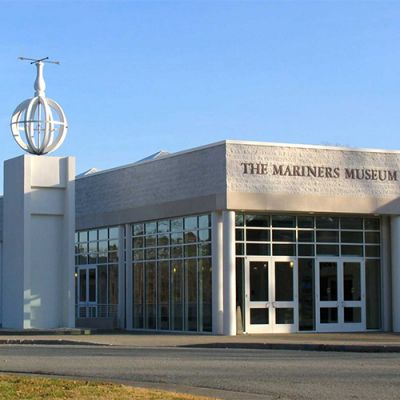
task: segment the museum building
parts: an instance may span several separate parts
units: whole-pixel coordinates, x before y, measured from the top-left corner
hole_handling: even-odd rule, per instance
[[[228,140],[172,154],[161,152],[132,164],[103,171],[90,171],[77,177],[75,181],[76,226],[75,243],[75,310],[76,326],[141,330],[198,332],[231,335],[239,333],[384,331],[400,331],[400,152],[316,146],[234,141]],[[3,199],[0,197],[0,256],[2,252],[3,228]]]

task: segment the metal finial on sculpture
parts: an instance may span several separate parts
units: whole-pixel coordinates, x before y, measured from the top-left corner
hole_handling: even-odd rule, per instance
[[[37,75],[34,85],[35,93],[33,98],[24,101],[17,107],[13,113],[10,124],[13,136],[18,145],[24,150],[32,154],[41,155],[49,153],[59,148],[63,142],[66,136],[68,128],[66,117],[62,109],[59,104],[50,98],[46,98],[45,93],[46,87],[43,74],[44,63],[60,64],[56,61],[49,61],[48,57],[38,60],[19,57],[19,59],[31,61],[31,64],[35,64],[37,69]]]

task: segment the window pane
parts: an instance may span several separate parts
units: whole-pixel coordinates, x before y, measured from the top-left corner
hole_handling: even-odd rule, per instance
[[[184,236],[185,242],[186,243],[193,243],[197,242],[197,231],[188,231],[190,232],[185,232]]]
[[[89,233],[89,241],[97,241],[98,237],[97,239],[97,230],[90,230]]]
[[[366,257],[380,257],[380,246],[367,246],[365,247],[366,251]]]
[[[144,233],[144,224],[140,223],[141,224],[134,224],[133,227],[133,235],[143,235]]]
[[[365,229],[368,230],[379,230],[380,228],[380,220],[377,218],[366,218],[365,221]]]
[[[305,231],[299,230],[298,233],[298,241],[301,242],[313,242],[314,240],[314,231]]]
[[[146,313],[145,328],[152,329],[156,329],[156,264],[153,262],[145,263],[145,305]]]
[[[250,301],[269,301],[269,286],[268,267],[268,262],[249,262],[250,284]]]
[[[344,243],[363,243],[363,232],[345,231],[341,231],[341,242]]]
[[[317,245],[317,255],[326,255],[339,256],[339,246],[337,245]]]
[[[210,332],[212,329],[212,280],[211,261],[208,257],[203,259],[199,259],[199,313],[200,331]]]
[[[269,241],[270,239],[269,234],[269,230],[249,229],[247,229],[246,232],[246,240],[249,241]]]
[[[106,228],[104,229],[100,229],[98,232],[98,239],[101,240],[107,240],[108,238],[108,229]]]
[[[198,225],[199,223],[198,227],[201,229],[207,228],[211,226],[211,220],[210,215],[201,215],[203,216],[199,216]]]
[[[334,262],[320,262],[319,266],[320,272],[320,301],[337,301],[337,264]]]
[[[295,231],[289,230],[273,230],[272,235],[272,240],[275,242],[294,242],[295,240]]]
[[[111,227],[113,228],[109,228],[109,238],[112,239],[118,239],[119,235],[119,228],[117,227]]]
[[[313,228],[314,226],[314,217],[304,216],[302,216],[297,218],[298,220],[298,227],[301,228]]]
[[[159,329],[165,330],[169,330],[169,275],[169,261],[158,262],[158,272],[157,276],[158,280],[158,303],[159,311],[158,316],[159,320],[158,325]]]
[[[197,224],[197,217],[187,217],[185,218],[184,219],[184,229],[187,230],[193,230],[197,229],[198,225]]]
[[[366,294],[367,292],[366,301],[366,323],[367,329],[381,329],[381,277],[380,260],[366,260],[365,269],[366,267]]]
[[[211,230],[209,229],[198,230],[198,237],[199,241],[203,242],[206,241],[210,241],[211,239]]]
[[[269,255],[270,253],[270,245],[266,244],[261,244],[247,243],[246,246],[246,254],[249,255]]]
[[[362,218],[354,217],[341,217],[340,222],[342,230],[343,229],[358,229],[362,230],[363,228],[363,220]]]
[[[244,239],[244,230],[242,229],[236,229],[235,232],[235,240],[238,241],[243,241]]]
[[[145,224],[145,231],[146,235],[151,234],[155,234],[157,231],[157,223],[155,222],[148,222],[146,223]]]
[[[171,232],[179,232],[183,230],[183,219],[181,218],[177,218],[179,219],[175,219],[171,220]]]
[[[276,324],[293,324],[294,322],[294,312],[293,308],[277,308],[276,311]]]
[[[316,217],[316,228],[325,229],[337,229],[339,226],[339,218],[337,217],[330,217],[326,216],[322,217],[323,216],[319,217]]]
[[[343,278],[344,300],[347,301],[357,301],[361,300],[361,264],[357,262],[344,262],[343,264],[344,274]]]
[[[302,244],[298,245],[298,255],[301,256],[314,256],[314,244]]]
[[[185,262],[185,284],[186,302],[185,306],[186,310],[186,324],[187,330],[192,331],[197,331],[197,275],[197,260],[189,260]]]
[[[109,288],[108,298],[109,304],[118,304],[118,265],[111,265],[108,272]]]
[[[266,308],[251,308],[250,311],[250,324],[258,325],[259,324],[268,324],[269,322],[269,310]]]
[[[235,225],[238,226],[243,226],[244,224],[244,218],[243,214],[240,214],[236,213],[235,216]]]
[[[159,221],[158,224],[158,232],[161,233],[169,232],[170,228],[169,224],[169,220],[164,220],[166,221]]]
[[[133,240],[133,248],[142,248],[144,245],[144,237],[142,236],[137,236],[139,237],[134,237]]]
[[[294,244],[273,244],[273,255],[290,256],[295,256],[296,254],[296,245]]]
[[[365,232],[365,239],[366,243],[380,243],[380,232]]]
[[[183,330],[183,269],[181,261],[175,261],[171,263],[171,276],[170,280],[171,284],[171,330]]]
[[[293,301],[293,269],[294,265],[293,261],[286,261],[282,262],[275,262],[275,301]]]
[[[337,308],[320,308],[320,322],[323,323],[337,323],[338,321],[338,312]]]
[[[361,321],[361,308],[359,307],[344,307],[344,322],[347,323],[360,323]]]
[[[158,235],[157,242],[158,246],[164,246],[169,244],[169,234],[167,233],[163,233]]]
[[[246,226],[251,227],[268,227],[269,225],[269,216],[267,215],[246,215],[245,218]]]
[[[332,243],[339,242],[339,232],[337,231],[317,231],[316,234],[316,241],[319,242]]]
[[[272,226],[275,227],[288,227],[286,228],[296,227],[296,217],[292,216],[287,216],[273,215],[272,218]]]
[[[97,270],[97,301],[99,305],[106,305],[108,304],[107,293],[107,289],[108,285],[107,280],[107,266],[99,266]]]
[[[142,263],[135,263],[133,267],[133,299],[134,303],[133,316],[133,324],[134,328],[140,329],[144,327],[144,322],[143,318],[144,314],[144,291],[143,287],[144,283],[144,268]]]
[[[342,245],[341,248],[341,252],[342,256],[355,256],[362,257],[363,255],[363,247],[362,245],[356,246],[358,245]]]

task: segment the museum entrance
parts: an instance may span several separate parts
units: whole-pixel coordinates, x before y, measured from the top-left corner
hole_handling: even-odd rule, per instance
[[[347,258],[349,259],[317,259],[315,273],[316,291],[316,330],[320,332],[344,331],[362,331],[366,329],[365,294],[365,270],[364,261],[361,259]]]
[[[294,332],[298,330],[298,312],[297,308],[298,304],[297,287],[297,263],[295,258],[285,257],[248,257],[246,260],[245,281],[246,314],[245,319],[247,322],[246,333],[275,333]]]

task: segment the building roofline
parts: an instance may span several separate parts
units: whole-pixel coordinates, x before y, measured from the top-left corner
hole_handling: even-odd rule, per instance
[[[301,144],[285,143],[269,142],[249,141],[235,140],[227,139],[196,147],[169,154],[159,158],[147,160],[138,161],[120,166],[114,167],[89,174],[90,175],[76,177],[76,180],[84,179],[110,172],[126,169],[131,167],[159,161],[183,155],[226,144],[232,144],[256,146],[271,147],[287,147],[291,148],[314,149],[336,151],[359,152],[390,154],[400,154],[400,150],[389,150],[365,148],[356,148],[341,146],[331,146],[321,145]]]

